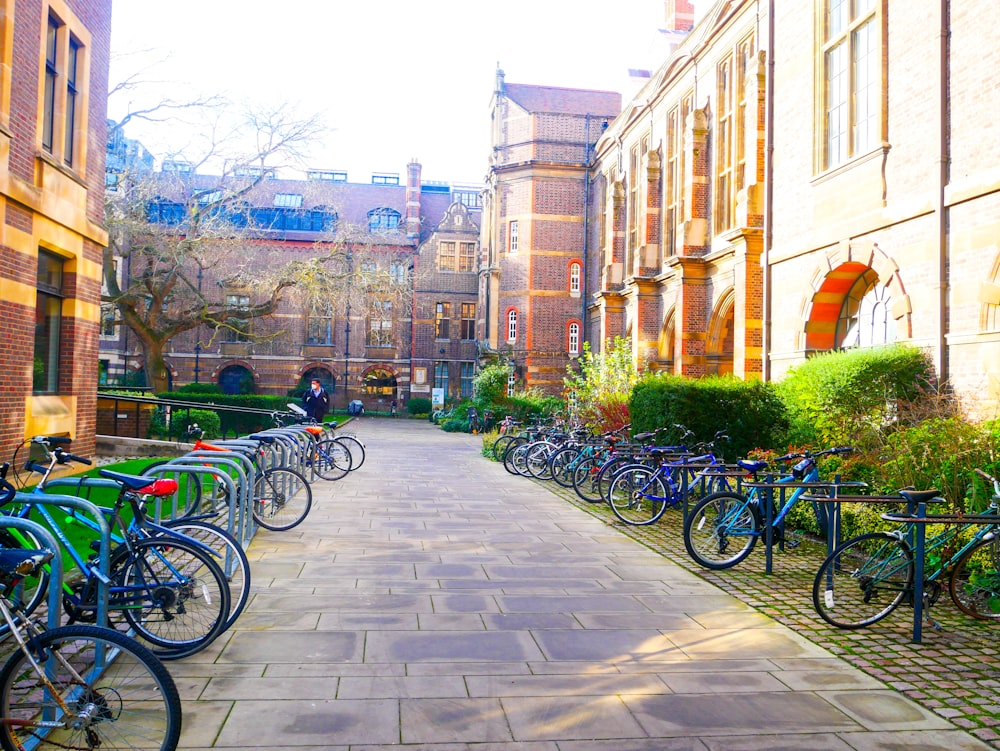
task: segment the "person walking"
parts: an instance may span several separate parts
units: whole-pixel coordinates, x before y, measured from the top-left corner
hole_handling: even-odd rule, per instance
[[[329,395],[323,387],[318,379],[312,379],[309,391],[308,389],[303,398],[303,406],[309,416],[317,422],[322,422],[329,409],[330,402]]]
[[[397,414],[398,403],[396,399],[393,399],[391,403],[391,416],[396,418]]]

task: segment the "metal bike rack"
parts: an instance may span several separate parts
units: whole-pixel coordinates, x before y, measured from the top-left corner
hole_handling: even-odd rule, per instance
[[[13,528],[28,532],[41,540],[46,548],[53,553],[53,557],[49,563],[50,575],[48,585],[48,628],[54,628],[59,626],[62,600],[61,593],[61,587],[63,575],[63,570],[60,543],[49,530],[39,523],[17,517],[7,516],[0,516],[0,526],[7,528]]]
[[[91,502],[78,497],[65,495],[17,492],[14,497],[15,502],[30,505],[50,505],[77,509],[93,516],[100,531],[99,550],[99,567],[89,567],[95,574],[98,581],[95,621],[98,625],[108,626],[108,587],[110,583],[109,568],[111,545],[111,534],[110,527],[100,508]],[[50,590],[50,618],[54,612],[58,614],[61,610],[62,564],[60,559],[59,565],[60,569],[57,586],[60,595],[54,598]],[[47,531],[46,539],[54,537],[54,533]],[[54,551],[59,552],[58,543],[55,543]],[[56,606],[53,612],[51,607],[54,600]],[[38,524],[23,519],[32,524]]]

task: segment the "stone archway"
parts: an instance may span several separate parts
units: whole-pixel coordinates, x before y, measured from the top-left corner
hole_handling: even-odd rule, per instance
[[[871,284],[877,283],[891,300],[887,305],[888,315],[895,325],[894,338],[898,340],[911,338],[911,306],[899,273],[899,266],[875,243],[844,243],[834,251],[825,255],[823,263],[817,265],[811,276],[811,292],[802,300],[803,324],[798,345],[807,352],[832,350],[838,347],[838,327],[846,299],[860,279],[867,274]]]
[[[710,374],[729,374],[734,372],[734,321],[735,293],[734,289],[729,289],[721,297],[711,315],[706,344],[706,372]]]

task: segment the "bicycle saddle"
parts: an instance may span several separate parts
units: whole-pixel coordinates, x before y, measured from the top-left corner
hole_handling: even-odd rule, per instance
[[[269,444],[273,443],[276,439],[276,437],[272,435],[260,433],[249,434],[248,438],[265,444]]]
[[[906,500],[913,503],[927,503],[940,497],[940,491],[936,489],[924,490],[903,489],[899,491],[899,495]]]
[[[10,577],[14,576],[21,577],[27,576],[35,572],[37,568],[51,560],[55,555],[47,549],[29,550],[10,548],[2,548],[0,552],[0,577]]]
[[[737,465],[748,472],[755,473],[759,472],[767,468],[768,464],[766,461],[760,460],[738,460]]]
[[[99,472],[100,476],[116,481],[128,489],[144,495],[165,496],[174,494],[179,487],[175,478],[161,478],[153,480],[147,476],[138,476],[121,473],[102,468]]]

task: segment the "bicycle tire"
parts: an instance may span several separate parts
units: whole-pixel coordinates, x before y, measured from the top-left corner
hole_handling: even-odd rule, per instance
[[[699,501],[690,511],[684,525],[683,536],[686,550],[694,561],[707,569],[720,570],[733,567],[750,555],[761,533],[762,525],[758,509],[746,497],[733,493],[723,492],[707,496]]]
[[[901,539],[887,533],[868,533],[849,540],[839,546],[826,558],[816,575],[813,587],[813,603],[817,613],[828,623],[840,629],[857,629],[873,624],[889,615],[913,591],[914,565],[912,551]]]
[[[7,597],[15,602],[25,615],[30,615],[47,599],[50,576],[47,567],[37,569],[37,573],[25,577],[15,589]],[[24,537],[24,543],[14,537],[10,530],[0,529],[0,547],[7,548],[19,548],[36,550],[45,548],[45,545],[27,530],[17,530]],[[10,629],[5,620],[0,619],[0,638],[9,633]],[[15,608],[15,616],[18,614]]]
[[[597,487],[603,501],[610,503],[609,493],[611,484],[617,472],[626,466],[637,463],[633,457],[624,456],[620,456],[606,461],[599,471],[595,480]]]
[[[151,645],[150,650],[163,660],[187,657],[204,649],[225,629],[230,607],[230,590],[224,573],[211,554],[190,543],[177,538],[153,537],[132,542],[129,547],[121,546],[112,554],[111,578],[114,586],[142,587],[141,602],[124,595],[111,595],[109,609],[119,612],[139,638]]]
[[[499,462],[503,462],[506,452],[514,442],[526,442],[523,437],[508,434],[498,438],[493,447],[493,454],[495,459]]]
[[[249,560],[237,539],[223,528],[205,521],[186,519],[164,521],[162,525],[194,539],[212,550],[219,555],[217,561],[222,569],[230,590],[230,607],[224,630],[232,626],[247,605],[251,590],[251,570]]]
[[[604,501],[597,480],[600,471],[600,467],[595,458],[590,457],[581,461],[574,470],[573,479],[573,488],[577,495],[583,500],[590,503],[599,503]]]
[[[534,443],[525,455],[525,465],[528,475],[540,480],[547,480],[551,479],[551,469],[549,460],[556,449],[556,445],[547,441]]]
[[[665,485],[655,469],[640,464],[631,464],[623,467],[616,473],[610,485],[609,494],[609,504],[616,517],[625,523],[634,526],[643,526],[655,523],[663,514],[667,505],[667,494]]]
[[[130,637],[110,629],[93,626],[70,625],[52,629],[30,639],[27,644],[29,654],[44,665],[58,696],[40,688],[28,690],[24,687],[38,687],[40,677],[22,649],[15,651],[0,672],[0,743],[5,751],[18,751],[22,746],[18,736],[30,735],[39,749],[94,748],[110,751],[141,748],[174,751],[178,745],[182,722],[182,706],[175,683],[164,665],[150,651]],[[43,735],[34,724],[64,717],[60,701],[72,708],[87,708],[91,713],[87,719],[74,714],[60,727],[50,729]],[[115,657],[96,678],[92,678],[93,655],[102,651]],[[85,677],[85,685],[81,688],[77,675]],[[13,730],[16,721],[19,733]],[[65,659],[69,669],[59,658]]]
[[[952,571],[949,580],[949,593],[954,603],[963,613],[981,620],[1000,620],[1000,536],[995,535],[990,538],[982,540],[963,555]]]
[[[504,468],[511,474],[517,476],[521,475],[524,468],[524,457],[529,445],[525,442],[520,442],[511,445],[504,454]]]
[[[351,458],[351,464],[348,471],[353,471],[358,469],[364,464],[366,456],[364,444],[352,434],[339,434],[333,436],[332,440],[340,442],[349,451]]]
[[[322,479],[332,481],[339,480],[348,474],[352,466],[352,456],[348,448],[338,439],[328,439],[316,444],[312,462],[313,473]]]
[[[573,486],[573,471],[580,455],[580,449],[576,447],[563,447],[555,452],[549,459],[551,477],[559,486],[568,488]]]
[[[179,468],[172,472],[178,482],[178,488],[176,496],[179,501],[183,498],[183,503],[178,503],[178,510],[182,516],[188,516],[197,512],[201,505],[202,497],[202,479],[199,473],[185,471]],[[151,476],[151,470],[169,464],[171,459],[155,460],[144,467],[139,473],[144,476]],[[168,476],[158,474],[154,476]]]
[[[302,523],[309,513],[312,503],[311,487],[305,477],[296,471],[286,468],[271,468],[256,477],[251,503],[253,519],[262,527],[272,531],[286,531]]]

